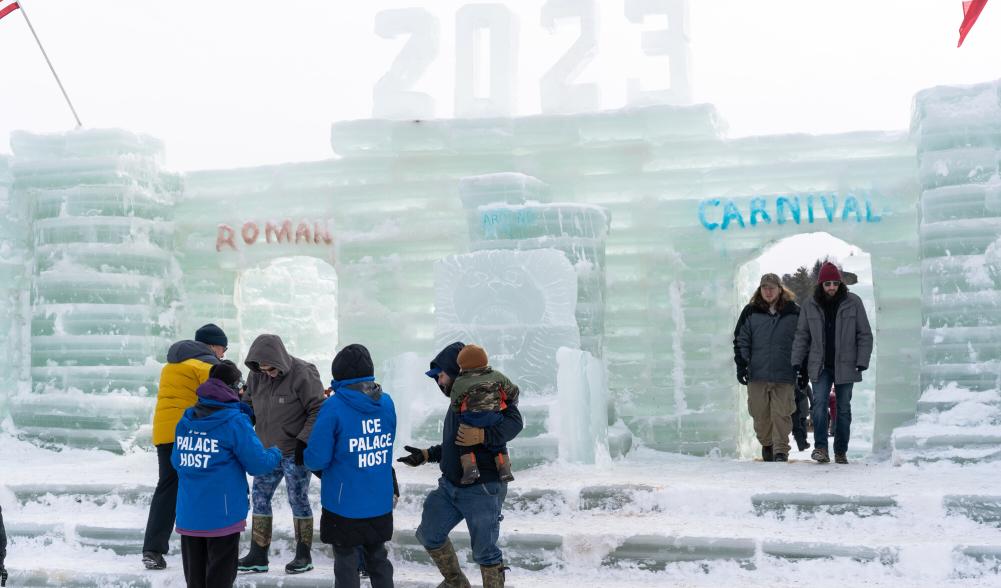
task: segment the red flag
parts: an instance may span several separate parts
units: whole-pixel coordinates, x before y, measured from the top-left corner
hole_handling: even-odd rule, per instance
[[[10,13],[19,8],[19,3],[15,2],[5,7],[0,8],[0,20],[6,16]]]
[[[959,30],[960,34],[959,42],[957,47],[961,46],[967,35],[980,15],[988,0],[963,0],[963,6],[964,18]]]

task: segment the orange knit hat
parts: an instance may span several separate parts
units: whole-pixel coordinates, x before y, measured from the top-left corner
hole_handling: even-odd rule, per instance
[[[485,350],[479,346],[474,344],[470,344],[463,347],[458,355],[457,362],[461,370],[465,371],[473,369],[486,367],[488,364],[488,357]]]

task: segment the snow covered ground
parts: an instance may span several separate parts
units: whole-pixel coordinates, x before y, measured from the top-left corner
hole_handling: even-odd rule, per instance
[[[789,464],[680,456],[639,449],[624,460],[597,467],[555,464],[517,472],[509,493],[501,537],[512,566],[508,584],[521,587],[583,586],[787,586],[803,583],[848,586],[1001,586],[1001,511],[997,464],[958,465],[949,463],[891,465],[888,461],[857,461],[847,466],[813,464],[807,452],[795,453]],[[138,557],[150,493],[157,477],[155,454],[137,449],[121,457],[103,451],[42,449],[11,436],[9,420],[0,434],[0,502],[11,539],[6,567],[12,572],[11,586],[184,586],[180,557],[175,549],[164,572],[146,572]],[[414,540],[422,496],[438,477],[436,467],[397,468],[404,493],[395,517],[398,536],[392,553],[400,586],[435,586],[439,580]],[[291,557],[291,514],[282,492],[275,497],[276,536],[269,574],[240,578],[241,586],[331,586],[332,564],[329,548],[314,548],[317,570],[299,577],[286,577],[280,570]],[[454,537],[460,548],[469,543],[461,526]],[[470,579],[479,580],[474,564],[465,563]],[[317,488],[313,488],[313,505],[318,510]]]

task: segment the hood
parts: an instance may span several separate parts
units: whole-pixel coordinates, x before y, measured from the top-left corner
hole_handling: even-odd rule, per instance
[[[167,363],[180,363],[190,359],[197,359],[213,365],[219,363],[218,358],[208,346],[204,343],[192,340],[183,340],[175,343],[167,350]]]
[[[236,391],[221,380],[216,378],[210,378],[197,388],[196,393],[200,399],[207,399],[222,402],[234,402],[239,401],[239,396]]]
[[[355,410],[362,413],[374,413],[379,411],[381,406],[382,392],[381,386],[375,382],[373,376],[340,381],[334,380],[330,383],[334,391],[334,396]]]
[[[219,402],[211,399],[201,398],[196,405],[186,410],[178,425],[194,431],[208,432],[224,424],[230,419],[243,416],[237,402]]]
[[[465,345],[460,342],[454,342],[442,350],[430,363],[430,369],[426,374],[433,379],[437,379],[437,374],[443,371],[453,380],[457,377],[460,371],[458,364],[458,354]]]
[[[244,364],[255,373],[261,373],[260,364],[270,365],[279,369],[279,377],[288,373],[292,365],[292,360],[279,336],[271,334],[262,334],[253,341]]]

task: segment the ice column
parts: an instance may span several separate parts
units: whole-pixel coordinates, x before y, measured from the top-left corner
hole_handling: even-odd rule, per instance
[[[84,130],[52,135],[16,133],[11,138],[16,159],[14,196],[31,205],[33,220],[30,239],[33,250],[31,285],[31,390],[11,399],[11,412],[18,429],[39,440],[120,451],[140,426],[149,423],[159,368],[172,333],[173,319],[166,310],[174,296],[171,288],[179,276],[172,252],[171,206],[180,188],[180,177],[163,172],[160,166],[164,145],[154,138],[116,130]]]
[[[11,159],[6,156],[0,156],[0,368],[6,376],[0,380],[0,420],[6,415],[7,398],[15,394],[19,384],[28,381],[27,358],[28,341],[25,318],[28,299],[27,252],[28,219],[25,207],[13,199],[11,189]]]
[[[603,362],[595,358],[588,352],[575,349],[562,348],[557,351],[558,372],[557,377],[557,412],[559,416],[559,456],[571,462],[592,464],[609,457],[608,436],[609,414],[607,373]]]
[[[966,87],[941,87],[917,93],[911,131],[918,142],[921,186],[921,242],[924,327],[923,332],[922,389],[954,382],[972,390],[998,389],[1001,351],[1001,275],[997,272],[1001,230],[1001,176],[998,171],[1001,158],[1001,84],[993,82]]]

